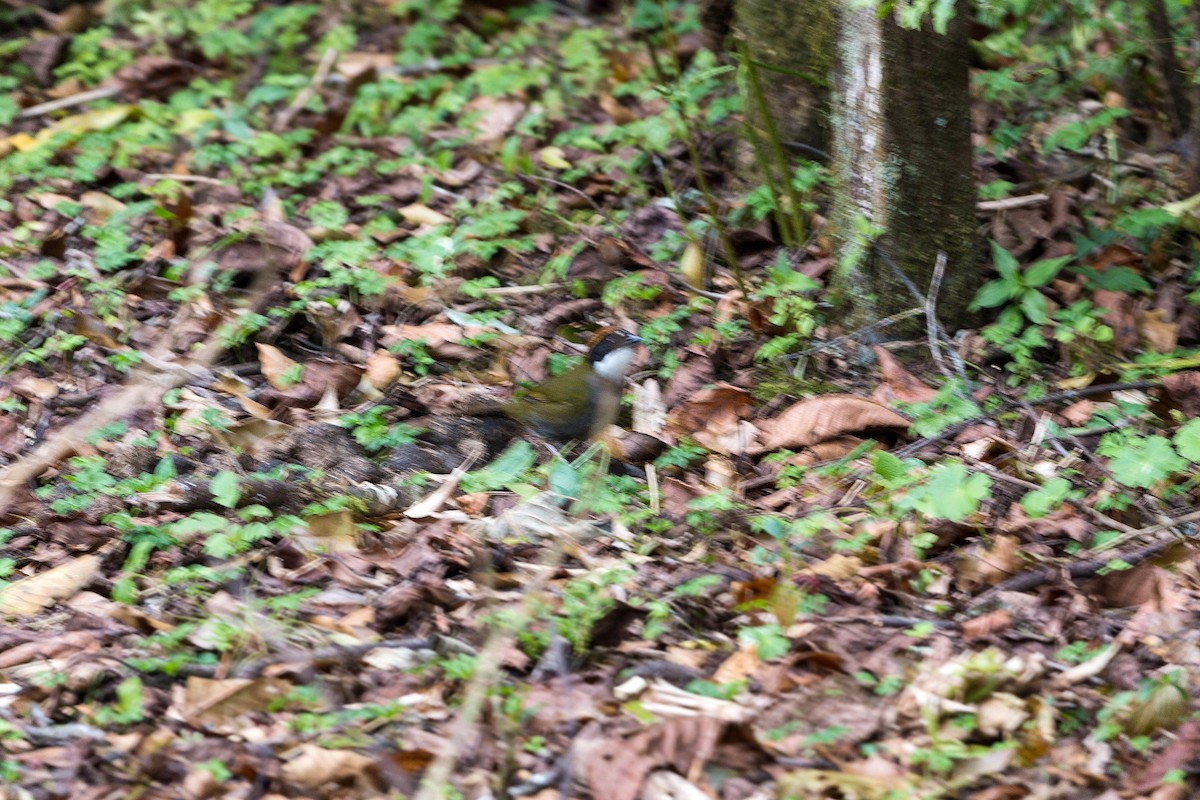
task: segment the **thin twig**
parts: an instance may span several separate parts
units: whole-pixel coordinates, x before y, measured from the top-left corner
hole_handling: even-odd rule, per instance
[[[218,186],[225,185],[225,181],[207,176],[172,173],[147,173],[141,176],[141,180],[148,181],[169,180],[184,183],[201,183]]]
[[[948,369],[942,356],[936,313],[936,303],[947,262],[945,251],[938,251],[934,271],[925,303],[925,313],[927,336],[930,353],[936,367],[947,379],[953,381],[954,377]]]
[[[287,107],[279,113],[273,126],[273,131],[278,132],[286,130],[292,120],[318,91],[319,87],[323,86],[339,55],[338,51],[332,47],[326,49],[310,82],[301,90]]]
[[[985,213],[1021,208],[1043,204],[1051,198],[1046,194],[1037,193],[1023,196],[1006,198],[995,200],[979,201],[976,205],[976,212]]]
[[[1105,557],[1090,559],[1063,566],[1049,566],[1018,575],[999,584],[979,596],[972,605],[976,607],[990,603],[998,593],[1028,591],[1039,587],[1064,572],[1073,579],[1090,578],[1115,561],[1134,566],[1156,557],[1178,541],[1176,537],[1160,539],[1137,548]],[[1163,532],[1200,519],[1200,511],[1194,511],[1170,522],[1132,531],[1118,538],[1122,541]],[[1184,534],[1189,538],[1194,538],[1194,529],[1192,533]]]
[[[111,97],[119,94],[122,89],[118,86],[103,86],[66,97],[32,106],[23,110],[18,114],[18,118],[26,118],[38,116],[94,101]]]
[[[925,309],[918,307],[897,313],[856,330],[818,344],[798,353],[789,354],[783,357],[788,359],[797,358],[803,358],[829,348],[835,347],[848,340],[856,340],[874,333],[879,330],[914,316],[925,314]]]
[[[549,184],[573,193],[582,198],[612,226],[617,227],[607,212],[591,197],[585,192],[574,186],[562,181],[553,178],[517,172],[516,176],[519,180],[538,181]]]
[[[911,455],[925,447],[951,438],[967,428],[982,421],[991,419],[1020,406],[1023,400],[1005,400],[995,409],[989,412],[984,412],[951,426],[935,436],[926,437],[913,442],[895,451],[896,455],[900,457]],[[1134,382],[1110,384],[1099,384],[1052,394],[1028,402],[1037,405],[1048,405],[1064,401],[1074,400],[1093,395],[1120,391],[1156,388],[1161,385],[1160,379]]]
[[[484,296],[506,296],[539,294],[563,288],[566,284],[560,283],[552,283],[550,284],[518,285],[513,286],[493,287],[486,288],[479,290],[480,294]]]

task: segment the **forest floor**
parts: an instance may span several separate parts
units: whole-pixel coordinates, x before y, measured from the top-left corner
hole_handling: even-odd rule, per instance
[[[709,52],[693,5],[638,1],[610,14],[585,15],[551,4],[197,2],[6,4],[0,51],[0,338],[0,798],[657,798],[1187,798],[1200,794],[1200,573],[1194,545],[1200,398],[1190,215],[1165,116],[1118,74],[1138,36],[1110,20],[1041,20],[1040,35],[1073,43],[997,53],[999,29],[979,31],[974,70],[980,260],[995,267],[979,299],[993,320],[952,340],[848,330],[825,318],[830,254],[821,163],[795,162],[800,209],[734,176],[742,114],[730,55]],[[641,334],[617,457],[602,447],[555,452],[536,440],[427,444],[433,420],[568,368],[594,329],[610,324]],[[808,240],[784,246],[782,220],[802,221]],[[445,468],[421,471],[396,455],[419,452]],[[727,232],[745,285],[715,242]]]

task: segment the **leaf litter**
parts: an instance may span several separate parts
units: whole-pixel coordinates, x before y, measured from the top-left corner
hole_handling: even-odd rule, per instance
[[[782,359],[760,349],[798,329],[776,295],[745,296],[687,227],[708,213],[688,192],[699,168],[722,178],[732,219],[747,208],[719,155],[726,131],[704,128],[705,163],[690,163],[647,48],[580,15],[484,8],[483,15],[341,10],[323,22],[306,8],[248,4],[214,31],[160,8],[172,38],[119,10],[99,19],[82,5],[25,17],[11,35],[28,77],[8,85],[0,302],[6,324],[0,441],[6,584],[0,588],[0,768],[6,797],[284,797],[467,796],[718,797],[1182,797],[1195,788],[1196,557],[1186,538],[1196,445],[1196,323],[1188,275],[1166,236],[1084,241],[1102,181],[981,205],[991,238],[1023,265],[1088,251],[1047,285],[1053,307],[1095,311],[1004,369],[1058,383],[1043,398],[1023,398],[997,377],[974,394],[944,392],[920,342],[893,352],[827,323]],[[553,373],[598,322],[639,329],[649,345],[636,366],[636,431],[658,443],[641,469],[611,475],[601,456],[552,455],[485,422],[423,430],[421,421]],[[745,218],[730,238],[759,282],[780,250],[768,223]],[[821,282],[833,262],[822,234],[787,268]],[[987,330],[962,338],[957,358],[1002,372]],[[305,46],[247,57],[267,29],[283,30]],[[707,66],[687,35],[665,39],[682,68]],[[994,135],[999,107],[979,102],[974,119],[981,140]],[[413,468],[414,450],[447,454],[429,476]],[[1101,348],[1078,344],[1099,323],[1112,332]],[[997,179],[1011,164],[989,157],[981,175]],[[1064,111],[1053,137],[1081,119]]]

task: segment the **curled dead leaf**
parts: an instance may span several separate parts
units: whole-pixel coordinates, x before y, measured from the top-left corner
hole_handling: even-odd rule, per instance
[[[460,343],[465,337],[478,335],[484,329],[478,328],[464,328],[451,323],[431,323],[417,325],[398,324],[382,326],[382,343],[387,346],[403,341],[419,341],[423,343],[431,355],[444,360],[466,360],[480,355],[479,351]]]
[[[284,355],[276,346],[260,343],[255,344],[259,355],[260,367],[262,374],[275,389],[285,390],[291,388],[300,380],[299,370],[295,369],[299,363]]]
[[[490,144],[498,142],[506,136],[524,115],[527,107],[525,103],[515,100],[499,98],[487,95],[483,95],[467,103],[467,111],[472,112],[476,134],[473,141],[477,144]]]
[[[71,560],[39,574],[16,581],[0,590],[0,614],[27,616],[34,614],[55,602],[68,598],[87,585],[99,572],[100,558],[92,553]]]
[[[365,377],[373,387],[381,390],[389,386],[401,376],[402,370],[399,359],[386,350],[381,349],[376,351],[367,359]]]
[[[400,215],[407,221],[419,225],[436,226],[452,222],[451,218],[423,204],[410,204],[399,209]]]
[[[882,381],[873,394],[874,398],[880,403],[889,405],[895,402],[909,403],[928,402],[936,396],[936,391],[920,380],[903,366],[889,350],[876,345],[873,349],[880,363]]]
[[[690,435],[707,428],[714,417],[745,418],[754,406],[750,392],[727,383],[719,383],[714,386],[696,392],[688,399],[681,402],[669,412],[666,424],[667,430],[676,435]]]
[[[870,436],[882,433],[895,437],[904,435],[909,427],[909,421],[899,414],[871,400],[851,395],[835,394],[806,399],[795,404],[776,417],[759,423],[762,434],[762,445],[749,452],[760,453],[783,449],[799,449],[847,434]]]
[[[299,749],[299,755],[282,765],[281,771],[287,779],[303,786],[315,788],[327,783],[361,779],[370,773],[373,767],[373,759],[350,750],[334,750],[323,748],[314,744],[303,744]]]

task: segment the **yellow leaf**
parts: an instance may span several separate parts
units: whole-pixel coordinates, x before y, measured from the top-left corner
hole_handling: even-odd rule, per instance
[[[210,123],[216,119],[216,114],[208,109],[198,108],[184,111],[177,116],[173,129],[173,133],[182,136],[190,135],[205,125]]]
[[[682,256],[680,265],[681,275],[687,284],[693,288],[700,290],[706,289],[706,263],[703,250],[696,242],[689,242]]]
[[[63,119],[50,129],[46,129],[42,132],[50,131],[50,136],[61,130],[77,133],[111,130],[126,119],[135,108],[131,105],[118,105],[112,107],[97,109]]]
[[[7,139],[7,143],[16,149],[22,152],[27,152],[37,147],[38,141],[28,134],[24,133],[18,133],[11,136]]]
[[[562,149],[556,146],[549,146],[541,149],[539,155],[541,160],[545,165],[555,169],[567,169],[573,165],[566,159]]]

